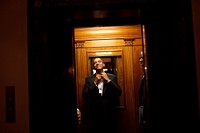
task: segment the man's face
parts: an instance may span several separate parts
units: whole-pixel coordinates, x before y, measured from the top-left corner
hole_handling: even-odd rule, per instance
[[[105,65],[101,59],[99,58],[95,58],[93,62],[93,65],[96,70],[98,70],[103,69]]]
[[[143,51],[142,53],[141,51],[139,58],[139,59],[140,64],[143,68],[144,64]]]

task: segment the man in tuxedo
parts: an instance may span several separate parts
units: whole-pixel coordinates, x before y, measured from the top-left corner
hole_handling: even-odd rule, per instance
[[[119,101],[119,96],[121,96],[122,91],[119,85],[118,84],[116,75],[108,73],[105,73],[103,69],[105,65],[101,58],[95,58],[93,61],[93,66],[96,71],[96,73],[86,77],[83,92],[83,96],[85,99],[87,103],[87,115],[89,118],[88,124],[90,124],[90,133],[115,133],[114,129],[115,127],[115,114],[116,106]]]
[[[147,93],[146,80],[145,71],[144,60],[144,56],[143,52],[141,52],[139,57],[139,61],[142,69],[143,69],[143,75],[142,77],[140,86],[139,91],[139,121],[141,133],[146,133],[147,131],[147,120],[148,106]]]

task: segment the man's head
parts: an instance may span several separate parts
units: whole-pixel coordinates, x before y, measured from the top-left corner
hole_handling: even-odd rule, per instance
[[[142,51],[140,52],[139,61],[141,66],[144,67],[144,56]]]
[[[93,66],[95,70],[104,70],[102,69],[106,66],[105,65],[102,60],[102,59],[97,57],[97,59],[96,57],[93,61]]]

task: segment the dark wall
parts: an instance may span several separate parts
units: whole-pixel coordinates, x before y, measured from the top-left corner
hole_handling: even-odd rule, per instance
[[[192,132],[197,129],[198,117],[198,99],[197,82],[196,75],[194,46],[193,37],[192,24],[191,5],[190,1],[183,1],[179,0],[181,1],[167,2],[169,1],[152,3],[145,8],[145,21],[147,36],[147,40],[149,75],[148,74],[149,79],[150,111],[150,124],[154,131],[159,131],[159,127],[165,130],[170,131],[171,129],[179,131],[188,131]]]
[[[61,14],[58,10],[47,8],[46,9],[36,10],[30,10],[29,15],[32,15],[29,19],[29,49],[28,47],[29,55],[29,67],[30,109],[30,132],[34,133],[55,132],[76,132],[77,127],[76,114],[76,94],[75,90],[76,86],[75,81],[75,71],[74,56],[73,33],[71,17],[69,15],[70,13]]]

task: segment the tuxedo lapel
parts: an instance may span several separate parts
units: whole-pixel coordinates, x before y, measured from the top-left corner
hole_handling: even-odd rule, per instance
[[[103,82],[104,82],[103,89],[103,94],[104,96],[107,88],[107,83],[104,79]]]
[[[104,86],[103,91],[103,95],[107,93],[106,92],[108,84],[106,80],[104,80],[104,83],[103,88]],[[111,79],[112,79],[112,75],[107,74],[109,75],[107,76]]]
[[[96,75],[97,74],[93,74],[91,77],[91,80],[94,84],[94,82]]]

